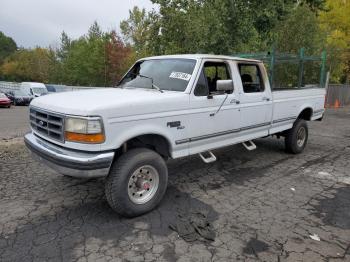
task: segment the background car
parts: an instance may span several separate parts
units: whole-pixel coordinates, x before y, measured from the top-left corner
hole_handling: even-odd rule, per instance
[[[26,94],[33,97],[33,98],[48,94],[48,91],[43,83],[33,82],[22,82],[20,86],[20,89]]]
[[[45,85],[48,92],[49,93],[56,93],[56,89],[55,89],[54,85],[46,85],[48,84]]]
[[[21,90],[12,90],[14,91],[9,91],[9,92],[5,94],[11,101],[13,105],[29,105],[31,101],[33,98],[30,96],[26,94]]]
[[[10,108],[11,106],[11,101],[4,93],[0,93],[0,107],[6,107]]]

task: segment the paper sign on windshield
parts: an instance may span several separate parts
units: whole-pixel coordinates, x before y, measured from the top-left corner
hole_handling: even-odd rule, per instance
[[[181,72],[172,72],[169,77],[171,78],[185,80],[185,81],[189,81],[191,77],[191,74],[189,74]]]

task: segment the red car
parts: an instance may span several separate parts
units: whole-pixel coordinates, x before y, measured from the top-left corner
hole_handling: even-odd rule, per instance
[[[0,106],[2,107],[6,107],[10,108],[11,106],[11,101],[5,94],[1,93],[0,94]]]

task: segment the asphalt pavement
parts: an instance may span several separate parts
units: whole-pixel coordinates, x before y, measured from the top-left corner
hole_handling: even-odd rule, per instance
[[[29,129],[27,107],[14,107],[8,110],[0,107],[0,261],[309,261],[350,261],[350,109],[328,110],[324,121],[310,123],[309,143],[302,155],[285,154],[283,139],[269,138],[256,140],[258,149],[248,152],[240,144],[215,151],[218,161],[206,165],[197,156],[169,161],[169,186],[164,199],[156,210],[137,218],[127,219],[119,216],[110,209],[104,195],[104,179],[81,180],[62,176],[32,159],[24,145],[22,137]],[[169,228],[178,214],[198,210],[206,212],[215,232],[215,241],[202,239],[188,243]]]
[[[10,108],[0,108],[0,140],[7,140],[20,137],[23,137],[24,134],[30,131],[29,120],[29,113],[28,106],[13,106]]]

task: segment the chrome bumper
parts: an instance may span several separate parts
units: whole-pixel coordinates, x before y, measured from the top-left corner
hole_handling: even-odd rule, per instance
[[[74,177],[84,178],[101,177],[108,175],[110,167],[113,161],[114,155],[114,151],[100,153],[83,151],[74,150],[60,147],[44,140],[31,133],[25,135],[24,140],[26,145],[30,150],[34,158],[50,167],[56,171],[62,174]]]

